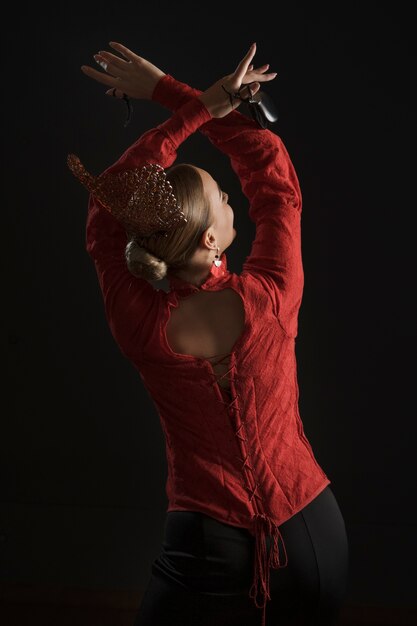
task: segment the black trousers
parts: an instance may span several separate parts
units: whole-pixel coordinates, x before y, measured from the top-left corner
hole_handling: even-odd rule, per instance
[[[252,582],[255,540],[248,530],[222,523],[202,513],[185,511],[167,512],[161,553],[152,564],[152,572],[133,626],[260,626],[262,609],[256,607],[248,594]],[[266,626],[336,626],[339,613],[347,592],[349,555],[348,541],[344,519],[329,484],[313,501],[280,526],[288,557],[288,565],[283,568],[270,570],[270,590],[271,600],[267,601]],[[280,541],[280,561],[282,548]]]

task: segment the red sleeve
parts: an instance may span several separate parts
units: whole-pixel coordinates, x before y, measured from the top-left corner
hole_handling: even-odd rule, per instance
[[[103,297],[106,316],[112,333],[122,352],[129,358],[134,354],[137,359],[140,349],[152,329],[152,311],[156,304],[156,292],[151,283],[144,279],[134,277],[127,268],[124,255],[127,242],[127,235],[123,225],[90,193],[86,229],[86,248],[94,263]],[[123,154],[106,172],[141,167],[145,162],[158,163],[166,169],[176,160],[178,146],[201,125],[212,117],[200,99],[195,98],[185,104],[165,122],[145,133],[123,153]]]
[[[271,297],[276,315],[286,333],[294,337],[297,332],[297,317],[302,298],[304,282],[301,248],[301,220],[302,200],[300,188],[296,173],[284,144],[280,137],[268,129],[260,129],[257,124],[236,110],[221,119],[212,119],[200,127],[200,131],[221,151],[230,157],[231,166],[239,178],[243,192],[249,200],[249,216],[256,226],[256,235],[249,255],[243,265],[242,276],[250,274],[260,281]],[[193,89],[169,75],[164,75],[156,85],[152,98],[173,111],[202,92]]]

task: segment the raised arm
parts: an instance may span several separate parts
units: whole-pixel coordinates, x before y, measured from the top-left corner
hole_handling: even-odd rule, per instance
[[[243,271],[258,276],[273,300],[276,315],[284,329],[289,335],[296,336],[298,313],[302,298],[304,279],[301,248],[301,221],[302,199],[298,178],[284,143],[279,136],[266,129],[260,129],[256,123],[234,110],[221,119],[212,119],[199,129],[217,148],[230,157],[231,165],[240,180],[242,190],[249,200],[249,216],[256,225],[256,234],[249,255],[243,265]],[[153,93],[153,98],[172,110],[202,93],[165,74],[158,82]]]
[[[244,263],[242,275],[248,272],[261,282],[271,297],[276,315],[285,332],[295,337],[297,331],[297,316],[302,297],[304,280],[301,251],[301,193],[295,170],[283,142],[279,136],[267,129],[260,129],[254,122],[235,110],[231,111],[229,103],[229,113],[220,119],[213,119],[202,125],[199,129],[217,148],[230,157],[231,165],[240,180],[242,190],[249,200],[249,216],[256,224],[256,235],[249,255]],[[124,69],[122,89],[133,97],[153,99],[172,110],[176,110],[196,98],[202,97],[202,92],[185,85],[120,44],[115,43],[111,45],[129,61],[123,60],[110,53],[100,52],[96,59],[100,63],[106,63],[105,69],[111,73]],[[246,73],[242,78],[242,84],[252,83],[253,91],[260,89],[260,82],[274,78],[276,73],[264,74],[268,66],[262,66],[254,71],[251,63],[256,49],[252,47],[244,60],[246,64]],[[226,84],[230,92],[229,75],[212,86],[212,94],[220,90],[222,84]],[[111,77],[100,74],[102,82],[109,85],[114,84]],[[115,93],[120,96],[124,93],[119,90]]]
[[[230,157],[231,166],[239,178],[243,192],[249,200],[249,216],[256,226],[256,233],[249,255],[243,264],[243,274],[248,273],[257,277],[271,296],[276,316],[287,335],[295,337],[298,329],[298,314],[302,299],[304,279],[301,244],[301,222],[302,200],[298,178],[286,148],[280,137],[266,129],[254,128],[254,123],[245,119],[231,119],[231,115],[218,121],[217,125],[200,129],[216,147]]]
[[[113,335],[121,350],[128,358],[141,353],[141,346],[152,331],[155,317],[152,312],[156,304],[156,292],[152,285],[144,279],[133,276],[128,269],[124,255],[127,242],[127,234],[124,227],[101,203],[95,196],[90,194],[89,199],[86,229],[86,249],[94,262],[104,302],[106,317]],[[145,133],[125,151],[119,159],[104,172],[113,174],[121,170],[137,168],[149,163],[157,163],[166,169],[175,161],[179,145],[212,116],[200,99],[193,99],[184,104],[165,122]]]

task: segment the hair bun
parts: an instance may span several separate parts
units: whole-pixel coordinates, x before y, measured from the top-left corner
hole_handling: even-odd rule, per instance
[[[127,243],[125,251],[125,257],[129,271],[136,277],[143,278],[147,280],[156,281],[163,279],[166,275],[168,270],[168,266],[165,261],[157,257],[140,245],[133,239]]]

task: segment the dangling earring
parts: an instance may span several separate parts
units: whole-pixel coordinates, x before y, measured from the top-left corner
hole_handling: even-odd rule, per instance
[[[222,264],[222,262],[219,257],[219,248],[217,245],[217,253],[213,262],[216,267],[220,267]]]

